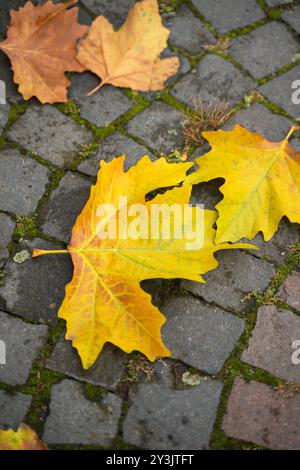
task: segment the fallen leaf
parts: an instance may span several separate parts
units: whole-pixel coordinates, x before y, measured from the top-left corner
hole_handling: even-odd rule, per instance
[[[29,427],[26,424],[22,423],[19,428],[16,432],[11,429],[5,431],[0,429],[0,450],[48,450],[47,445],[41,441],[35,432]]]
[[[181,205],[189,203],[192,186],[187,184],[157,195],[152,200],[146,201],[146,196],[157,188],[174,186],[183,181],[192,163],[169,164],[163,157],[153,162],[146,156],[125,173],[123,167],[125,157],[120,157],[108,163],[102,161],[96,185],[91,188],[90,198],[73,228],[71,242],[67,250],[49,251],[33,250],[34,257],[46,254],[70,253],[74,266],[74,274],[71,283],[67,286],[65,299],[59,311],[59,316],[67,321],[67,331],[66,338],[73,341],[73,346],[78,350],[84,368],[89,368],[95,362],[105,343],[110,342],[129,353],[135,350],[141,351],[152,361],[161,356],[169,356],[170,352],[162,343],[160,331],[166,319],[151,302],[151,296],[141,289],[140,282],[145,279],[162,278],[184,278],[204,283],[201,274],[213,269],[218,265],[213,253],[219,250],[236,248],[251,247],[251,245],[214,244],[216,212],[197,208],[193,208],[193,216],[199,210],[204,217],[204,244],[201,249],[191,250],[186,248],[187,238],[175,239],[173,231],[168,239],[139,238],[135,239],[130,238],[124,239],[117,234],[116,239],[99,239],[99,229],[106,219],[100,216],[98,209],[102,204],[111,204],[118,209],[119,197],[127,197],[129,206],[137,203],[145,206],[149,215],[153,204]],[[196,222],[194,216],[191,222],[186,221],[185,225],[195,230]],[[123,216],[121,208],[117,213],[118,223]],[[175,217],[174,224],[184,225]]]
[[[216,243],[228,241],[234,242],[242,238],[253,239],[259,231],[263,232],[265,241],[271,239],[278,227],[280,221],[283,216],[287,216],[291,222],[300,223],[300,154],[290,145],[288,140],[290,136],[298,127],[293,127],[282,142],[270,142],[258,134],[237,125],[230,131],[221,130],[202,133],[213,149],[196,160],[200,168],[188,177],[189,182],[195,184],[209,181],[216,178],[225,178],[225,183],[220,189],[225,198],[216,206],[218,213]]]
[[[120,29],[116,32],[110,22],[103,16],[97,17],[92,24],[85,39],[80,43],[77,58],[85,67],[101,78],[102,82],[87,95],[90,95],[106,84],[111,84],[118,87],[127,87],[134,90],[147,91],[154,91],[163,89],[165,81],[177,72],[180,60],[176,57],[160,59],[160,54],[167,46],[167,40],[169,36],[169,30],[163,27],[159,12],[157,0],[145,0],[135,4],[129,13],[126,21]]]
[[[77,19],[78,7],[66,10],[78,0],[70,0],[65,3],[53,4],[51,0],[41,5],[35,6],[29,1],[17,11],[11,10],[11,21],[8,29],[7,38],[0,44],[0,48],[10,59],[14,75],[14,80],[19,86],[19,91],[26,101],[35,95],[41,103],[48,103],[63,102],[67,101],[67,88],[71,82],[65,76],[65,71],[74,71],[81,72],[85,70],[76,58],[77,51],[76,46],[77,42],[87,31],[89,27],[78,24]]]

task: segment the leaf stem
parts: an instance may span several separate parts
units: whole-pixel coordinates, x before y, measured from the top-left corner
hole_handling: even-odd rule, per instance
[[[87,95],[88,97],[95,93],[96,92],[104,86],[107,82],[108,81],[104,81],[100,82],[100,84],[92,90],[90,92],[86,93],[86,97]]]
[[[45,255],[60,254],[69,254],[69,251],[67,250],[44,250],[34,249],[32,252],[32,256],[33,258]]]

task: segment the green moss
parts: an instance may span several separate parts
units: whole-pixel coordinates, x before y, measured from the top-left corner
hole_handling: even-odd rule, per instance
[[[233,38],[251,33],[252,31],[269,22],[269,20],[265,18],[258,21],[244,27],[237,28],[227,34],[228,37]]]
[[[5,136],[1,135],[0,136],[0,149],[5,146],[7,141],[6,140]]]
[[[60,111],[74,119],[80,118],[79,113],[80,115],[80,110],[77,104],[71,99],[70,99],[65,103],[64,103],[57,105],[57,107]]]
[[[29,103],[25,103],[27,104],[14,104],[10,107],[8,121],[6,127],[7,128],[11,127],[19,118],[28,108],[29,107]]]
[[[300,64],[300,59],[297,59],[297,60],[280,68],[274,73],[264,77],[258,80],[258,85],[260,85],[260,86],[270,81],[271,80],[273,80],[279,76],[289,71],[295,67],[296,66]]]
[[[158,0],[160,12],[162,14],[174,13],[178,7],[182,2],[182,0]]]
[[[35,221],[36,221],[35,217],[21,216],[16,216],[16,225],[13,237],[15,240],[19,240],[22,238],[27,238],[25,237],[34,238],[36,235],[36,228]]]
[[[94,384],[86,383],[84,387],[84,394],[87,399],[94,402],[101,402],[104,397],[108,394],[107,390],[101,387],[93,385]]]
[[[100,139],[96,137],[93,142],[88,144],[84,145],[76,158],[68,165],[68,169],[74,171],[77,169],[77,168],[83,161],[96,154],[99,146]]]
[[[269,9],[267,12],[268,17],[273,20],[279,20],[281,18],[282,12],[280,10],[274,9]]]
[[[300,258],[300,243],[298,243],[293,249],[288,259],[284,264],[280,266],[275,275],[263,298],[263,301],[266,302],[274,296],[288,275],[295,269],[299,266]]]
[[[263,96],[258,96],[258,95],[254,97],[253,101],[254,101],[263,105],[269,109],[272,113],[281,115],[289,119],[289,120],[296,121],[293,117],[292,117],[282,108],[278,105],[272,102]]]
[[[51,390],[52,386],[57,383],[65,377],[63,375],[55,372],[44,369],[37,369],[32,369],[30,380],[35,388],[32,398],[31,406],[25,420],[27,424],[39,434],[41,435],[44,420],[47,415],[48,411],[48,405],[50,400]]]
[[[209,31],[216,37],[218,38],[222,36],[220,34],[217,30],[213,25],[213,24],[208,21],[203,15],[195,6],[192,1],[193,0],[186,0],[185,2],[196,17],[198,17]]]

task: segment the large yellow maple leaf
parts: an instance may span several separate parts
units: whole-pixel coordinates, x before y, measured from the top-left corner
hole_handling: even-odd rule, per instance
[[[19,91],[26,101],[35,95],[41,103],[48,103],[63,102],[67,101],[67,88],[71,82],[65,76],[65,71],[75,71],[80,72],[84,70],[76,58],[77,51],[76,46],[77,42],[87,31],[89,27],[79,24],[77,20],[78,8],[67,9],[78,1],[70,0],[64,3],[53,4],[51,0],[43,4],[35,6],[29,1],[17,11],[11,10],[11,20],[6,39],[0,45],[0,49],[10,58],[14,74],[14,80],[19,86]]]
[[[219,213],[217,224],[216,244],[227,241],[234,242],[243,238],[253,239],[259,231],[263,232],[265,241],[269,240],[274,234],[282,217],[287,216],[291,222],[300,223],[300,154],[290,145],[288,140],[291,135],[298,127],[293,127],[282,142],[271,142],[237,124],[233,130],[227,131],[220,130],[216,131],[203,132],[203,136],[207,139],[213,150],[195,160],[200,167],[187,178],[189,182],[195,184],[218,178],[224,178],[225,182],[220,189],[225,198],[215,207]]]
[[[48,450],[47,445],[42,442],[38,437],[36,433],[29,427],[26,424],[22,423],[19,428],[16,432],[11,429],[7,430],[0,430],[0,450]]]
[[[145,279],[162,278],[183,278],[195,281],[203,282],[201,275],[219,265],[213,255],[217,250],[250,247],[244,244],[214,244],[215,232],[213,228],[217,213],[197,207],[192,208],[193,217],[180,220],[176,217],[172,218],[172,231],[164,237],[161,229],[158,239],[140,234],[135,238],[126,238],[118,231],[115,239],[99,239],[99,230],[111,219],[99,210],[105,203],[117,208],[116,217],[120,227],[124,222],[122,210],[119,206],[120,197],[127,197],[127,205],[134,208],[133,204],[141,204],[150,216],[153,207],[179,207],[183,209],[185,204],[189,204],[192,185],[186,184],[156,195],[152,200],[146,200],[146,196],[158,188],[166,188],[176,185],[184,180],[188,169],[193,165],[189,163],[169,164],[163,157],[153,162],[146,155],[135,166],[124,172],[124,156],[107,163],[102,160],[96,185],[92,187],[90,197],[85,207],[75,223],[70,244],[67,251],[52,251],[34,250],[33,256],[69,252],[72,258],[74,266],[74,275],[71,283],[67,286],[65,299],[59,311],[59,316],[67,321],[67,339],[71,340],[78,351],[84,368],[88,368],[94,363],[106,342],[112,343],[129,353],[134,350],[142,351],[151,361],[160,356],[170,356],[169,350],[162,343],[160,330],[166,319],[151,302],[151,296],[141,289],[140,282]],[[191,243],[190,233],[196,233],[197,224],[196,211],[204,217],[204,244],[196,249],[187,249],[187,243]],[[183,237],[176,237],[174,228],[182,225],[185,229]],[[163,220],[159,219],[159,228],[163,226]]]
[[[92,24],[86,37],[80,44],[77,58],[85,67],[95,73],[102,81],[98,87],[91,91],[88,95],[93,93],[105,84],[111,84],[118,87],[127,87],[134,90],[147,91],[154,91],[163,89],[165,81],[177,72],[180,60],[176,57],[160,59],[160,54],[167,46],[167,42],[170,32],[163,26],[159,12],[157,0],[144,0],[136,3],[129,12],[127,19],[119,30],[115,31],[111,23],[103,16],[97,17]]]

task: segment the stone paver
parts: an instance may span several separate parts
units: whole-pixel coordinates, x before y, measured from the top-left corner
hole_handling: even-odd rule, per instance
[[[104,160],[108,162],[115,158],[125,155],[127,157],[125,161],[124,167],[126,170],[137,163],[139,159],[145,155],[154,156],[143,146],[138,144],[134,141],[119,133],[120,132],[115,132],[101,143],[96,155],[93,156],[85,160],[79,165],[78,170],[90,176],[96,176],[99,170],[100,164],[100,160]]]
[[[13,73],[12,73],[10,61],[2,51],[0,51],[0,80],[4,81],[6,85],[6,98],[8,102],[13,103],[18,103],[22,102],[22,97],[18,91],[18,87],[13,81]],[[5,1],[6,5],[7,4],[6,0]],[[1,11],[2,13],[2,6]],[[1,17],[2,20],[2,14]]]
[[[10,217],[9,217],[4,214],[0,213],[0,265],[3,260],[8,257],[9,253],[7,247],[8,244],[11,240],[14,231],[15,225],[15,224]]]
[[[207,183],[198,184],[193,187],[191,196],[190,200],[190,204],[194,205],[197,204],[203,204],[205,209],[215,210],[216,205],[222,200],[222,195],[218,188],[224,184],[224,180],[220,179],[216,179]],[[198,154],[196,151],[197,156],[198,158]]]
[[[209,43],[214,43],[216,38],[206,29],[199,19],[195,17],[192,13],[186,6],[182,6],[177,10],[176,15],[166,15],[164,19],[165,26],[171,31],[169,41],[172,46],[183,48],[188,52],[195,55],[204,50],[203,46],[207,45]]]
[[[62,241],[69,242],[71,235],[71,231],[78,216],[81,212],[87,201],[90,193],[91,182],[85,178],[75,173],[67,172],[60,182],[58,186],[53,192],[49,200],[42,209],[41,214],[41,227],[46,234],[53,236]]]
[[[223,127],[225,130],[233,128],[237,124],[245,127],[252,132],[257,132],[267,139],[274,141],[282,140],[287,134],[293,123],[285,117],[273,113],[261,104],[255,103],[246,109],[242,109],[233,116],[230,119]]]
[[[50,357],[46,362],[46,367],[52,370],[62,373],[79,380],[90,383],[97,386],[101,386],[111,390],[116,389],[125,371],[128,360],[127,355],[118,349],[111,345],[106,346],[96,362],[89,370],[84,370],[76,350],[72,346],[71,341],[67,341],[62,338],[56,345]]]
[[[286,261],[287,257],[290,255],[291,249],[300,239],[300,228],[298,224],[291,224],[288,220],[284,218],[280,223],[277,231],[269,242],[265,242],[262,235],[259,234],[250,242],[259,248],[259,250],[255,251],[255,257],[263,258],[275,264],[279,265]],[[243,239],[244,242],[248,242],[249,240]]]
[[[16,149],[5,149],[0,151],[0,210],[11,212],[21,215],[31,215],[36,209],[38,202],[43,195],[48,181],[48,171],[46,168],[35,161],[22,155]]]
[[[281,287],[277,294],[283,301],[296,309],[300,311],[300,273],[297,271],[293,271],[287,278]]]
[[[265,16],[262,10],[258,6],[255,0],[220,0],[216,1],[206,0],[191,0],[195,6],[205,17],[208,20],[222,33],[226,33],[233,29],[246,26],[247,25],[263,19]]]
[[[203,302],[190,296],[184,297],[177,297],[166,302],[161,308],[161,310],[167,318],[167,322],[163,328],[163,337],[167,346],[172,352],[172,357],[180,360],[187,364],[212,374],[217,373],[221,368],[244,330],[245,322],[242,320],[215,307],[208,306]]]
[[[0,286],[0,308],[28,319],[48,324],[55,325],[57,321],[57,312],[64,297],[66,284],[71,280],[72,274],[72,264],[70,259],[67,255],[47,256],[34,259],[30,259],[20,265],[12,261],[5,265],[5,275],[3,281]],[[31,243],[27,243],[22,249],[30,248],[53,249],[61,247],[49,243],[35,238]]]
[[[29,372],[42,346],[45,341],[48,329],[43,325],[34,325],[26,323],[3,312],[0,312],[1,328],[0,334],[1,340],[6,344],[6,364],[0,366],[0,381],[5,382],[11,385],[17,385],[24,384],[28,378]]]
[[[63,444],[85,444],[92,445],[111,446],[117,433],[118,422],[121,412],[121,399],[109,392],[99,403],[92,402],[85,398],[82,385],[72,380],[65,380],[60,383],[52,387],[50,406],[50,413],[46,421],[43,437],[44,441],[48,443]]]
[[[293,81],[299,80],[300,69],[300,65],[297,65],[289,71],[279,76],[273,80],[266,83],[258,88],[261,93],[267,98],[274,103],[281,106],[289,115],[295,118],[300,117],[300,104],[293,104],[292,97],[293,93],[299,89],[299,83],[295,89],[292,88]],[[296,98],[299,99],[299,92]]]
[[[248,77],[242,75],[240,71],[229,62],[217,55],[211,54],[207,54],[199,63],[195,70],[184,77],[178,82],[171,92],[173,96],[187,105],[192,106],[196,101],[196,104],[202,100],[204,104],[213,101],[221,102],[228,101],[232,104],[242,99],[246,93],[255,88],[255,83]]]
[[[0,429],[12,429],[16,432],[19,426],[23,421],[29,409],[32,400],[31,396],[18,393],[10,394],[0,390]]]
[[[138,391],[132,394],[131,399],[133,403],[128,412],[124,424],[124,440],[130,444],[149,449],[178,449],[182,450],[191,449],[204,449],[208,447],[210,436],[215,418],[219,399],[222,388],[222,383],[217,381],[209,380],[201,385],[185,390],[172,390],[164,384],[143,384],[138,387]]]
[[[292,4],[293,0],[266,0],[266,4],[271,7],[276,7],[278,6]]]
[[[5,127],[7,123],[9,114],[9,105],[0,103],[0,134],[1,134]],[[2,95],[1,98],[3,98]]]
[[[97,15],[104,15],[108,20],[112,22],[114,26],[120,26],[126,19],[129,9],[134,5],[135,1],[133,0],[110,0],[109,2],[106,0],[82,0],[82,2],[93,14]]]
[[[226,434],[232,437],[253,442],[258,445],[276,450],[284,449],[293,450],[300,450],[300,424],[299,420],[300,404],[300,394],[296,394],[290,398],[282,398],[279,393],[267,385],[253,381],[249,383],[241,379],[237,379],[232,390],[227,407],[227,413],[223,421],[223,428]]]
[[[183,118],[181,113],[176,109],[162,102],[156,102],[140,113],[128,123],[127,128],[129,133],[142,139],[145,143],[158,152],[169,152],[182,145],[183,144],[182,125]]]
[[[294,7],[294,8],[283,13],[282,18],[298,33],[300,33],[300,5]]]
[[[292,346],[294,341],[300,340],[300,318],[296,315],[289,311],[279,309],[274,306],[263,306],[258,309],[256,326],[252,333],[247,350],[244,351],[241,358],[243,361],[255,366],[266,370],[272,374],[285,380],[296,382],[300,383],[300,370],[299,365],[293,364],[291,357],[294,351]]]
[[[253,77],[258,78],[274,73],[278,69],[292,62],[295,56],[299,51],[299,45],[284,25],[276,22],[271,22],[253,31],[247,35],[239,37],[233,40],[230,48],[229,53],[233,58],[252,74]],[[276,47],[279,43],[282,47]]]
[[[72,77],[72,81],[70,89],[70,96],[79,106],[81,117],[93,124],[99,127],[106,127],[113,121],[131,109],[133,105],[132,101],[118,88],[107,85],[89,97],[85,95],[92,90],[98,85],[100,81],[96,76],[89,73],[85,73],[83,74],[77,74]]]
[[[5,0],[0,0],[0,8],[1,12],[0,25],[0,38],[5,38],[7,30],[7,27],[10,21],[10,9],[17,10],[26,3],[26,0],[11,0],[8,2]]]
[[[214,302],[226,308],[247,313],[251,307],[252,303],[250,300],[241,301],[250,293],[254,291],[261,294],[267,287],[275,273],[275,269],[273,265],[264,260],[261,260],[242,252],[224,252],[216,255],[219,262],[219,267],[213,271],[204,275],[207,284],[202,284],[191,281],[182,281],[181,285],[194,294],[203,298],[209,302]]]
[[[28,109],[7,133],[10,139],[17,142],[21,142],[22,146],[45,159],[57,165],[62,166],[71,162],[83,148],[83,146],[91,142],[93,138],[93,134],[70,118],[65,116],[52,106],[47,105],[42,107],[36,106]]]

